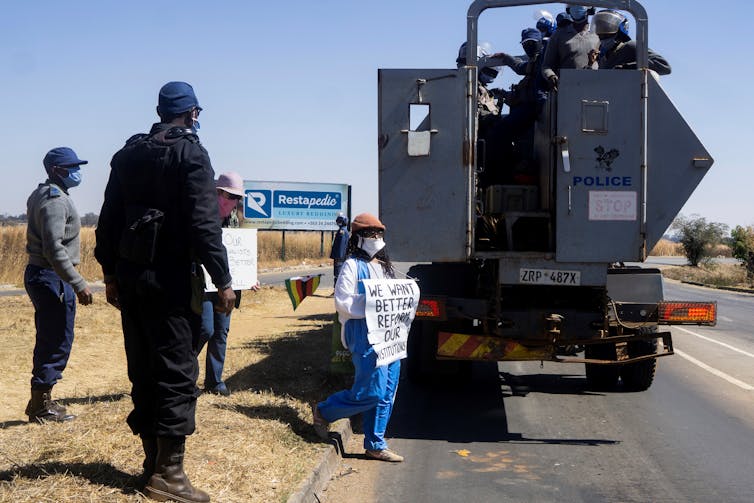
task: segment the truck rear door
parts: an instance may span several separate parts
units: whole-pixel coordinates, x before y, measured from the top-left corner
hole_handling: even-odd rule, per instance
[[[467,70],[445,69],[418,70],[414,69],[388,70],[378,70],[379,91],[379,208],[380,218],[386,226],[386,238],[389,243],[391,259],[398,261],[419,262],[437,262],[462,261],[466,259],[471,238],[471,195],[473,187],[470,152],[464,152],[467,119],[466,108],[466,94]]]
[[[641,170],[641,72],[616,70],[585,71],[581,70],[562,70],[557,100],[557,145],[558,151],[556,173],[556,260],[563,262],[606,262],[642,260],[642,214],[643,194]]]

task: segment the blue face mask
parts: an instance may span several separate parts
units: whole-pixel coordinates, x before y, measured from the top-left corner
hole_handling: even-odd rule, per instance
[[[587,8],[582,6],[571,6],[568,10],[571,17],[572,17],[573,21],[578,23],[586,20],[587,14]]]
[[[59,178],[62,184],[68,189],[78,186],[81,183],[82,177],[79,167],[71,167],[66,169],[68,173],[66,177],[61,177]]]
[[[616,36],[612,36],[612,37],[601,39],[600,44],[600,57],[604,57],[618,45],[618,41]]]
[[[523,46],[524,51],[529,58],[533,58],[535,56],[540,53],[542,44],[541,42],[533,40],[527,40],[522,43],[522,48]]]

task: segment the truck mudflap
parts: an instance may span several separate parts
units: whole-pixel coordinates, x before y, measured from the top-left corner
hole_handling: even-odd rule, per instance
[[[520,341],[491,336],[466,334],[438,331],[437,350],[437,359],[495,361],[551,361],[565,363],[583,363],[613,365],[627,364],[674,354],[671,333],[663,332],[617,336],[596,339],[576,340],[569,340],[568,344],[574,346],[615,343],[617,360],[607,360],[564,356],[556,354],[558,346],[547,340],[531,340],[524,343]],[[662,345],[658,345],[659,353],[629,357],[627,346],[629,342],[662,339]]]

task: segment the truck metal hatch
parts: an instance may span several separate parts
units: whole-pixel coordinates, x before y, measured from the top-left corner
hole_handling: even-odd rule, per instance
[[[391,258],[397,261],[420,262],[464,261],[467,257],[471,237],[470,223],[471,171],[468,167],[473,161],[470,150],[465,153],[466,93],[468,69],[420,69],[379,69],[378,74],[379,114],[379,217],[386,226]],[[417,113],[424,114],[418,118],[412,117]]]
[[[651,76],[648,80],[648,148],[647,217],[647,245],[649,250],[659,241],[676,216],[713,164],[713,159],[678,111],[659,83]]]
[[[643,199],[642,176],[642,133],[641,72],[620,70],[587,71],[583,70],[561,70],[559,90],[557,94],[557,136],[554,141],[558,150],[556,172],[556,260],[560,262],[600,262],[633,261],[642,260],[642,211]]]

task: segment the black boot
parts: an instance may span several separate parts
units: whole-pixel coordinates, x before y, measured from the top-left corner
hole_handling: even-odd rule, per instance
[[[156,461],[157,460],[158,448],[156,436],[152,435],[147,435],[141,434],[141,440],[145,456],[143,462],[143,471],[138,480],[138,484],[140,488],[144,487],[154,473]]]
[[[42,424],[46,422],[62,422],[72,420],[75,416],[66,413],[66,408],[58,403],[53,401],[51,397],[51,388],[45,389],[31,389],[31,398],[27,405],[25,412],[29,419],[29,422],[34,422]]]
[[[146,496],[157,501],[176,501],[180,503],[209,503],[210,499],[207,493],[193,487],[183,469],[183,464],[185,445],[185,437],[157,437],[158,453],[154,473],[149,480],[144,490]]]

